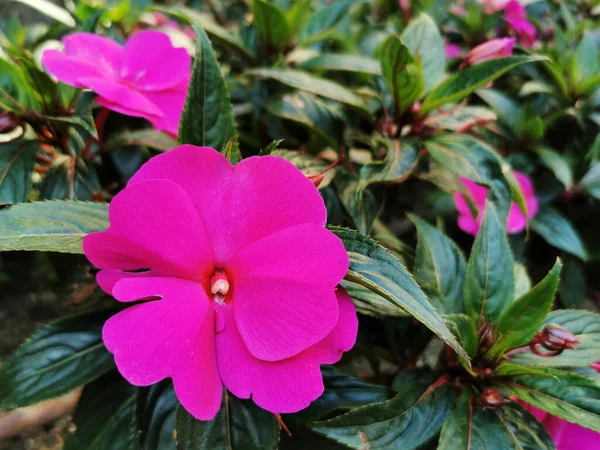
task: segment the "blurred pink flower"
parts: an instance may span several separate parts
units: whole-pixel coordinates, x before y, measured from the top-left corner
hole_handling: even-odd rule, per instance
[[[445,45],[445,56],[447,59],[451,59],[460,57],[462,54],[462,50],[460,46],[455,44],[449,43]]]
[[[113,199],[109,208],[110,227],[106,231],[88,234],[83,241],[84,253],[95,266],[101,269],[96,278],[101,288],[121,302],[152,300],[129,307],[110,318],[103,328],[103,338],[122,375],[134,385],[146,386],[171,376],[179,402],[194,416],[202,420],[212,419],[220,408],[223,385],[238,398],[251,398],[258,406],[275,413],[293,413],[309,406],[324,390],[319,364],[333,364],[355,344],[358,323],[355,308],[348,294],[338,285],[348,270],[348,257],[341,240],[325,228],[326,211],[322,198],[312,182],[288,161],[275,156],[251,157],[233,167],[222,154],[210,148],[183,145],[149,160],[135,175],[124,190]]]
[[[165,130],[173,136],[177,136],[180,117],[184,106],[191,70],[191,58],[185,49],[173,47],[167,34],[148,30],[136,33],[129,39],[124,47],[107,38],[89,33],[73,33],[63,39],[65,51],[47,50],[43,55],[42,62],[46,69],[60,81],[77,88],[91,89],[98,95],[97,102],[109,109],[127,115],[144,118],[150,121],[157,130]]]
[[[468,53],[465,60],[465,64],[470,65],[475,65],[488,60],[509,56],[511,55],[516,41],[516,38],[503,38],[493,39],[475,47]]]
[[[504,6],[504,19],[508,24],[510,29],[516,33],[521,44],[525,47],[529,47],[533,46],[537,38],[537,33],[535,27],[528,21],[525,7],[516,0],[511,0]]]
[[[597,361],[597,362],[591,365],[590,367],[595,370],[599,373],[600,373],[600,361]]]
[[[460,181],[466,188],[474,203],[478,213],[476,217],[474,217],[468,202],[464,195],[458,192],[454,194],[454,202],[459,213],[458,222],[459,228],[468,233],[473,235],[477,235],[482,219],[482,214],[485,207],[485,201],[487,196],[488,188],[479,185],[471,180],[461,177]],[[539,207],[535,194],[534,188],[530,178],[520,172],[514,171],[513,173],[522,191],[527,209],[527,219],[516,203],[512,201],[508,216],[506,232],[510,233],[519,233],[526,229],[527,222],[537,214]]]
[[[482,5],[483,3],[484,11],[487,14],[492,14],[498,11],[501,11],[509,0],[479,0],[479,1]]]

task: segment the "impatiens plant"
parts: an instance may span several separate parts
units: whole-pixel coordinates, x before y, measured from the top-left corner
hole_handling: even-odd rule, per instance
[[[97,1],[76,0],[63,9],[22,1],[49,15],[49,25],[21,26],[18,16],[0,20],[0,288],[11,308],[0,312],[0,324],[18,341],[0,350],[0,437],[8,420],[58,408],[69,417],[58,433],[65,450],[327,449],[580,450],[600,448],[600,281],[595,274],[600,253],[600,101],[598,8],[581,2],[466,1],[453,3],[342,0],[185,2],[152,5],[148,0]],[[26,301],[36,302],[47,299],[45,323],[29,324]]]

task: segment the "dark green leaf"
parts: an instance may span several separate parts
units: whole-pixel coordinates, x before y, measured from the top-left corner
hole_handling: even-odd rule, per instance
[[[265,147],[260,150],[260,156],[264,156],[272,154],[272,152],[285,140],[281,139],[277,139],[279,140],[274,140],[269,144]]]
[[[585,267],[579,260],[571,259],[567,259],[564,263],[562,274],[559,286],[560,302],[564,308],[575,308],[579,306],[583,300],[586,293]]]
[[[544,357],[536,355],[528,350],[511,356],[511,360],[519,364],[540,366],[559,367],[586,367],[600,359],[600,315],[588,311],[568,310],[559,310],[551,312],[546,318],[544,325],[551,324],[559,325],[573,333],[579,342],[574,349],[566,349],[560,355],[552,357]]]
[[[261,35],[264,39],[272,48],[281,49],[287,44],[291,37],[291,30],[284,15],[277,6],[270,4],[263,0],[253,0],[252,9],[254,16],[253,24],[258,30]]]
[[[421,109],[421,114],[424,115],[430,111],[443,105],[449,103],[453,103],[461,100],[477,89],[482,87],[499,77],[508,71],[520,65],[530,62],[547,60],[547,58],[540,56],[512,56],[510,57],[500,58],[483,62],[451,76],[433,89],[425,99]]]
[[[88,134],[92,136],[97,139],[98,136],[93,117],[90,110],[87,115],[83,116],[78,115],[68,116],[45,116],[44,118],[54,125],[59,125],[74,126],[79,127]]]
[[[209,40],[203,29],[198,26],[194,25],[196,36],[196,56],[193,67],[184,110],[182,114],[179,132],[179,142],[183,144],[189,144],[212,147],[222,152],[227,148],[229,143],[232,142],[232,150],[228,156],[233,165],[241,160],[234,117],[229,94],[222,74]]]
[[[552,369],[548,369],[548,373],[554,377],[537,377],[529,375],[520,375],[510,378],[505,385],[506,389],[524,401],[535,407],[548,412],[553,415],[596,431],[600,433],[600,385],[589,378],[575,373]]]
[[[65,394],[91,381],[114,367],[112,355],[106,350],[102,341],[101,330],[105,321],[115,311],[111,309],[82,314],[57,321],[45,326],[17,349],[0,367],[0,408],[13,408],[25,406]]]
[[[94,168],[92,165],[88,165],[82,158],[77,158],[74,164],[73,157],[66,155],[61,155],[54,160],[39,189],[39,200],[60,200],[64,199],[73,200],[94,200],[94,193],[101,191],[101,186]]]
[[[384,161],[379,161],[368,163],[361,168],[359,175],[358,195],[361,196],[363,191],[371,184],[375,183],[392,182],[401,182],[411,174],[416,167],[418,163],[422,148],[421,142],[413,139],[396,140],[390,139],[383,140],[386,150],[386,157]]]
[[[32,187],[32,175],[35,155],[39,147],[37,141],[31,140],[20,140],[7,144],[1,145],[0,158],[0,201],[7,203],[17,203],[27,201]]]
[[[488,353],[488,357],[499,357],[506,351],[528,343],[535,335],[544,321],[552,306],[559,281],[562,265],[561,261],[557,260],[553,268],[543,280],[525,294],[513,302],[502,314],[496,324],[495,330],[495,342]]]
[[[540,146],[535,149],[543,164],[549,168],[553,173],[557,180],[561,182],[567,190],[571,189],[573,182],[573,175],[572,170],[566,159],[558,152],[547,147],[542,147]]]
[[[439,432],[454,403],[454,390],[450,384],[442,379],[434,383],[429,373],[419,370],[412,370],[400,375],[401,379],[394,383],[400,388],[399,393],[391,400],[364,406],[332,419],[314,424],[314,430],[350,448],[361,450],[367,448],[372,450],[397,449],[409,450],[418,448]]]
[[[490,320],[493,324],[500,318],[507,307],[512,303],[514,296],[514,271],[512,254],[506,236],[504,228],[499,221],[494,207],[488,200],[481,226],[473,245],[468,263],[464,287],[465,310],[479,325]]]
[[[247,71],[246,73],[261,77],[273,79],[283,84],[327,98],[338,101],[343,104],[349,105],[366,112],[365,105],[361,98],[352,91],[337,83],[321,78],[316,77],[308,73],[302,71],[289,69],[278,69],[260,68]]]
[[[464,314],[453,314],[449,315],[445,315],[444,318],[450,329],[452,330],[462,346],[470,357],[472,358],[476,356],[478,348],[478,339],[475,322],[468,316]]]
[[[177,141],[167,134],[162,132],[151,129],[144,129],[140,130],[130,131],[129,130],[116,134],[111,135],[107,142],[103,144],[103,151],[110,151],[124,147],[139,146],[148,147],[158,151],[165,152],[172,149],[177,146]]]
[[[600,162],[594,162],[591,166],[588,171],[584,176],[578,183],[580,187],[588,193],[595,198],[600,199]]]
[[[493,109],[500,121],[507,125],[513,132],[517,132],[521,126],[522,109],[517,102],[502,92],[494,89],[484,89],[477,91],[477,95]]]
[[[496,120],[497,116],[490,109],[479,106],[466,106],[458,108],[453,107],[442,111],[438,114],[430,117],[425,120],[425,124],[430,127],[437,129],[441,129],[451,131],[464,132],[477,125],[482,125]]]
[[[371,228],[381,209],[382,203],[380,191],[375,191],[371,189],[364,189],[360,190],[360,181],[358,177],[352,174],[347,169],[339,168],[336,172],[336,176],[334,180],[334,185],[339,194],[340,199],[345,209],[353,221],[358,230],[366,234],[370,232]]]
[[[403,310],[399,308],[369,289],[359,284],[343,280],[341,284],[352,298],[358,312],[362,314],[378,317],[394,316],[395,317],[406,317],[408,314]]]
[[[297,66],[300,68],[306,70],[344,71],[350,72],[363,73],[374,75],[382,75],[381,67],[378,61],[367,56],[351,54],[331,53],[325,53],[304,61]]]
[[[38,107],[34,95],[22,69],[5,58],[0,58],[0,104],[8,110],[12,110],[19,109],[17,104],[12,100],[16,100],[19,104],[26,108]]]
[[[530,223],[531,228],[545,239],[547,243],[578,257],[585,261],[587,257],[587,252],[581,239],[578,233],[568,219],[555,209],[548,205],[540,210]]]
[[[108,226],[107,204],[69,201],[44,201],[10,206],[0,209],[0,251],[19,250],[51,251],[69,253],[83,253],[81,242],[84,236],[93,231],[104,231]]]
[[[414,275],[417,282],[428,296],[429,300],[438,311],[448,314],[462,311],[464,306],[463,293],[463,287],[466,270],[466,264],[463,254],[453,241],[439,230],[416,216],[409,215],[410,220],[414,223],[417,229],[418,244],[416,250],[414,269]]]
[[[406,311],[430,329],[455,350],[458,355],[468,361],[468,355],[458,342],[439,315],[427,300],[425,296],[411,276],[401,263],[383,247],[373,240],[355,231],[337,227],[329,227],[342,240],[349,255],[350,265],[346,279],[364,286],[383,297],[392,304]]]
[[[276,149],[271,152],[272,155],[282,157],[289,161],[306,175],[308,176],[317,175],[327,168],[329,164],[325,161],[308,154],[304,154],[294,151],[280,149]],[[319,186],[320,189],[325,187],[331,183],[335,173],[335,169],[328,171]]]
[[[165,380],[145,389],[140,389],[137,405],[138,421],[138,427],[140,431],[139,439],[142,450],[175,450],[176,446],[176,442],[174,437],[176,413],[177,401],[171,380]]]
[[[519,444],[515,447],[519,450],[556,450],[555,446],[547,432],[539,421],[530,413],[519,405],[514,403],[504,407],[502,411],[502,419],[505,425],[507,425],[512,435]]]
[[[292,36],[296,36],[296,34],[307,18],[311,12],[311,8],[312,0],[298,0],[293,3],[289,9],[285,12],[285,16],[290,28]]]
[[[177,410],[176,428],[177,432],[177,450],[199,450],[203,449],[218,450],[274,450],[278,448],[279,438],[279,426],[273,414],[256,406],[251,400],[241,400],[225,391],[221,408],[215,418],[209,421],[199,421],[189,414],[183,407],[179,406]]]
[[[67,438],[63,450],[136,450],[138,446],[136,419],[136,403],[138,390],[123,379],[115,372],[110,372],[89,385],[85,388],[73,417],[73,421],[76,426],[76,431]]]
[[[331,33],[337,23],[345,16],[354,0],[341,0],[336,1],[329,5],[323,7],[312,13],[300,30],[298,37],[299,45],[306,46],[325,38]]]
[[[420,60],[420,65],[423,76],[425,88],[425,92],[430,91],[440,80],[444,73],[446,60],[443,39],[439,31],[437,26],[430,16],[426,14],[422,14],[410,22],[401,35],[402,42],[408,49],[414,58]]]
[[[409,49],[403,45],[399,36],[393,35],[386,39],[380,48],[380,57],[382,73],[393,99],[397,115],[403,112],[419,99],[424,92],[425,87],[423,75],[419,62],[414,59]]]

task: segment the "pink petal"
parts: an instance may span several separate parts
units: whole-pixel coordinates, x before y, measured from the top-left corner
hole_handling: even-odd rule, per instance
[[[324,288],[334,288],[343,278],[347,272],[349,261],[347,253],[341,240],[331,232],[316,224],[306,224],[284,229],[257,241],[241,250],[231,261],[227,268],[230,273],[234,274],[236,284],[247,278],[258,279],[296,281],[308,283]]]
[[[445,45],[445,56],[447,59],[451,59],[460,57],[462,54],[462,50],[460,46],[456,44],[449,43]]]
[[[146,97],[162,111],[163,117],[154,117],[149,119],[152,123],[155,129],[159,130],[163,130],[176,137],[178,134],[180,120],[184,107],[186,98],[189,79],[185,79],[180,87],[173,89],[156,92],[145,92]]]
[[[544,424],[557,448],[557,450],[597,450],[600,446],[600,433],[585,428],[553,416],[549,416],[544,420]]]
[[[151,30],[146,30],[137,33],[128,40],[125,47],[125,56],[121,74],[123,81],[130,83],[134,83],[137,88],[143,91],[159,91],[175,87],[183,80],[189,78],[191,71],[191,57],[184,48],[174,48],[167,34]]]
[[[480,211],[484,208],[486,199],[487,198],[488,188],[480,185],[471,180],[467,179],[463,177],[458,178],[466,188],[472,199]]]
[[[126,309],[111,317],[105,324],[103,330],[103,340],[108,350],[114,354],[116,364],[121,374],[132,384],[142,386],[151,384],[172,375],[175,368],[181,365],[180,359],[188,360],[188,347],[186,343],[196,339],[202,323],[207,317],[209,309],[209,301],[203,288],[199,283],[173,278],[148,278],[142,279],[125,279],[118,282],[115,287],[120,297],[125,299],[142,298],[158,294],[164,299],[136,305]]]
[[[110,39],[91,33],[80,32],[71,34],[63,39],[66,54],[83,62],[84,61],[96,65],[104,76],[101,77],[117,82],[120,78],[119,74],[121,69],[125,52],[123,48],[116,42]]]
[[[527,222],[523,213],[518,205],[514,202],[512,202],[509,211],[507,222],[506,231],[513,234],[521,232],[526,229]]]
[[[173,179],[189,193],[205,226],[215,252],[216,264],[224,268],[237,251],[270,234],[288,227],[307,223],[326,224],[326,211],[322,198],[313,184],[294,166],[282,158],[271,156],[246,158],[233,169],[224,156],[210,148],[184,145],[153,158],[141,168],[131,180],[130,184],[153,178]]]
[[[163,113],[158,106],[153,103],[144,95],[128,86],[111,81],[98,78],[78,78],[80,84],[90,89],[96,93],[106,101],[103,105],[113,110],[127,115],[131,115],[137,117],[143,117],[149,119],[155,117],[162,117]]]
[[[273,362],[263,361],[256,358],[248,351],[236,327],[236,322],[233,318],[232,306],[227,304],[220,308],[224,324],[222,329],[217,335],[216,342],[219,371],[224,384],[234,395],[240,398],[252,398],[255,403],[262,408],[275,413],[292,413],[306,408],[310,403],[321,395],[324,389],[320,368],[320,362],[316,360],[307,352],[281,361]]]
[[[115,197],[109,207],[110,228],[104,232],[91,233],[84,238],[83,245],[85,254],[95,266],[104,269],[132,270],[146,268],[160,270],[167,274],[197,280],[212,273],[212,253],[204,229],[196,211],[187,193],[175,183],[165,180],[149,180],[126,188]]]
[[[528,219],[533,218],[539,211],[539,204],[536,195],[532,180],[529,177],[522,173],[517,171],[513,171],[514,175],[520,187],[524,197],[527,210],[527,215]]]
[[[457,221],[459,228],[465,232],[472,235],[477,235],[480,225],[472,215],[459,214]]]
[[[77,88],[85,88],[87,87],[78,80],[84,78],[96,77],[100,78],[103,76],[102,67],[95,63],[85,60],[81,60],[67,55],[60,51],[51,49],[44,52],[42,58],[42,64],[50,74],[54,76],[61,82]]]
[[[468,202],[464,194],[463,194],[459,192],[455,192],[453,196],[454,201],[456,209],[460,212],[459,213],[466,215],[472,215],[472,212]]]
[[[339,310],[333,288],[313,284],[310,280],[297,281],[272,278],[243,278],[234,280],[232,300],[236,325],[250,353],[257,358],[268,361],[281,360],[295,355],[320,341],[328,335],[338,321]]]
[[[504,12],[505,18],[526,18],[526,10],[524,6],[520,2],[516,0],[511,0],[506,2],[504,6]]]
[[[152,270],[144,272],[125,272],[118,270],[105,269],[98,272],[96,276],[96,280],[101,289],[105,292],[111,295],[115,284],[122,279],[127,278],[137,278],[152,277],[169,276],[168,272],[162,273],[156,270]]]

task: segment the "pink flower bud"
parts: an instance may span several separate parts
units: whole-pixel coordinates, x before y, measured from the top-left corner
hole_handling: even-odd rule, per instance
[[[500,38],[496,39],[493,39],[482,44],[472,49],[468,54],[465,60],[465,64],[470,66],[478,64],[485,61],[502,57],[510,56],[516,41],[516,38]]]
[[[461,56],[462,56],[462,51],[461,47],[455,44],[450,43],[445,45],[445,55],[446,59],[450,59],[457,58]]]

